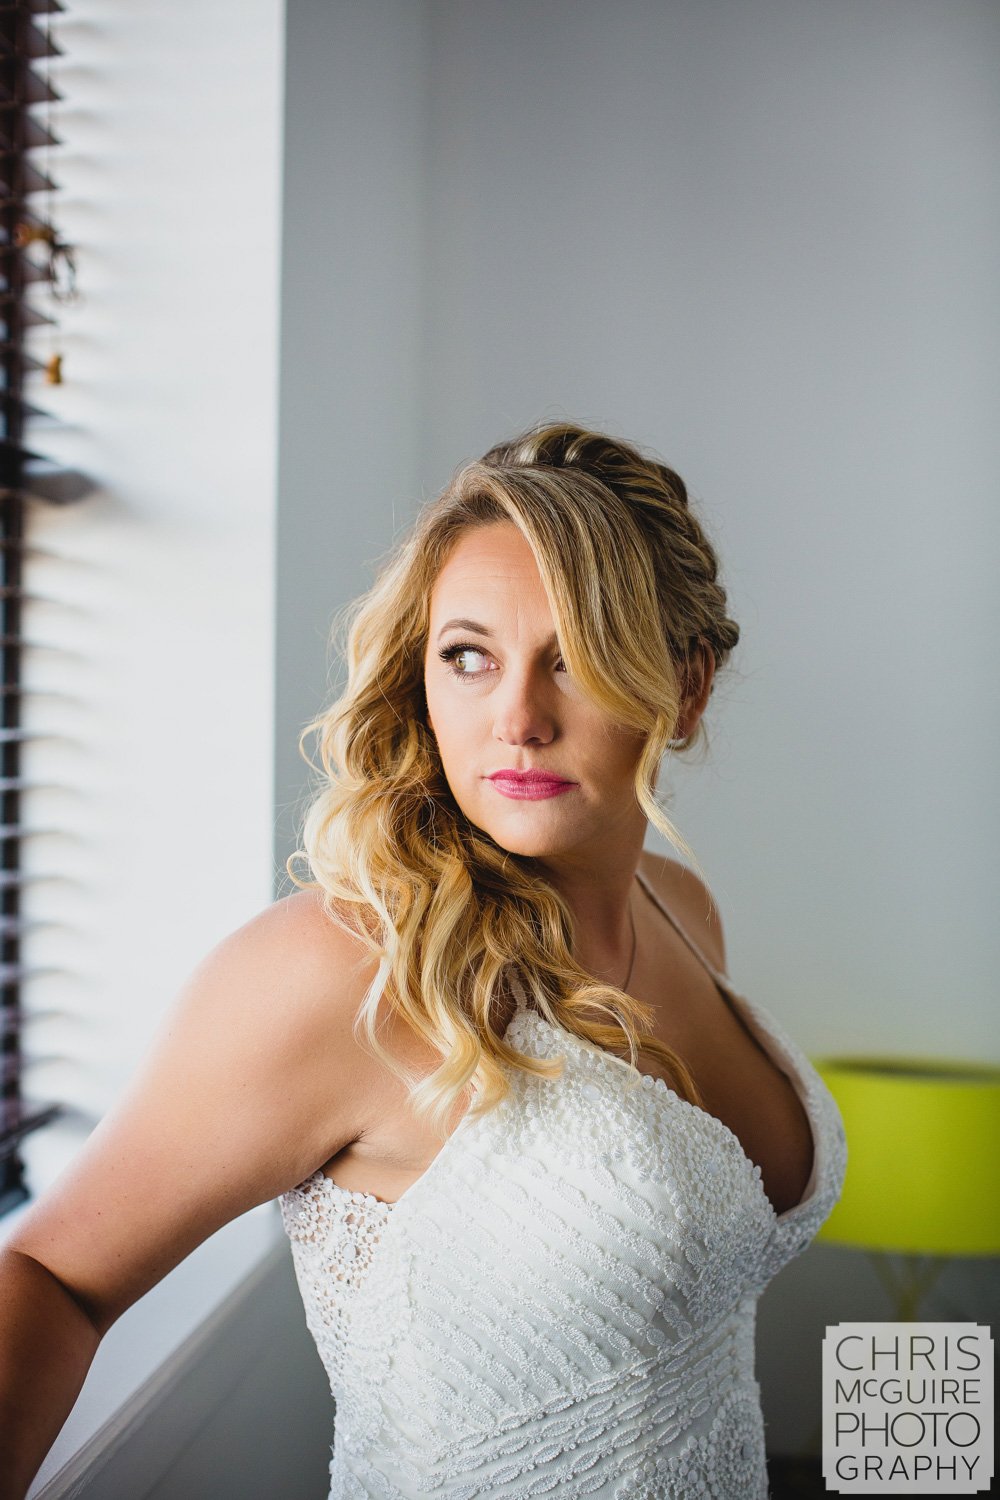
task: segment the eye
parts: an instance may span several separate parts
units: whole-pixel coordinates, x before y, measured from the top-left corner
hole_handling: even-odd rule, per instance
[[[480,648],[469,643],[455,643],[439,651],[438,656],[444,662],[451,664],[458,658],[466,654],[483,657],[487,654]],[[450,670],[455,677],[470,680],[476,679],[484,675],[484,670],[470,671],[451,665]],[[557,663],[563,672],[567,671],[561,656],[557,658]]]
[[[440,659],[448,664],[453,663],[455,659],[468,653],[474,656],[484,656],[485,654],[481,649],[467,643],[456,643],[441,650],[438,654]],[[451,669],[452,675],[461,678],[474,678],[480,676],[482,672],[471,672],[452,665]]]

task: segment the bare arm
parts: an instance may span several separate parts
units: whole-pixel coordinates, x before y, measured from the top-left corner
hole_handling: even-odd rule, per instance
[[[0,1255],[0,1500],[21,1500],[74,1404],[103,1334],[129,1307],[222,1225],[300,1182],[356,1136],[364,1115],[366,1070],[350,1027],[375,967],[360,945],[329,922],[312,893],[301,893],[266,909],[213,950],[185,984],[143,1066],[116,1108],[99,1124],[61,1178],[24,1216]]]
[[[0,1495],[3,1500],[21,1500],[75,1402],[101,1339],[91,1320],[47,1268],[22,1251],[6,1247],[0,1253],[0,1325],[3,1335],[0,1345]]]

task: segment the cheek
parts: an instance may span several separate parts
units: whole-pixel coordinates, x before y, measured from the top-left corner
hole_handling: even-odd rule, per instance
[[[425,678],[423,691],[425,710],[425,719],[429,727],[436,737],[439,727],[447,727],[447,706],[441,703],[433,685]]]
[[[446,751],[457,740],[461,738],[463,726],[463,716],[454,712],[452,706],[446,701],[437,701],[432,693],[427,696],[427,706],[426,717],[428,726],[442,751]]]
[[[616,729],[609,735],[605,734],[603,739],[604,751],[601,761],[605,774],[616,781],[625,776],[631,777],[639,760],[643,744],[643,738],[633,733]]]

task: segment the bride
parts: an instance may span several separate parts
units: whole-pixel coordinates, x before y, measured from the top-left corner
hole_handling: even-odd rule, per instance
[[[700,874],[643,849],[648,825],[698,866],[655,797],[663,756],[695,745],[715,679],[738,641],[712,548],[675,472],[628,442],[566,422],[536,426],[465,465],[427,506],[348,617],[346,692],[312,722],[321,760],[292,875],[299,888],[223,939],[190,976],[140,1073],[55,1186],[26,1213],[0,1256],[0,1500],[21,1500],[77,1397],[102,1336],[128,1308],[219,1227],[263,1201],[279,1200],[305,1308],[337,1405],[329,1489],[332,1496],[767,1496],[766,1454],[753,1347],[756,1302],[767,1283],[814,1236],[841,1192],[846,1152],[837,1107],[807,1059],[763,1006],[740,995],[728,980],[719,912]]]

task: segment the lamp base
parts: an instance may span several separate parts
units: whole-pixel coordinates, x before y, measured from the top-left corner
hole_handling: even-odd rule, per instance
[[[868,1255],[883,1285],[893,1300],[895,1312],[894,1321],[918,1321],[918,1310],[922,1300],[950,1258],[942,1255],[927,1256],[903,1251],[895,1255],[889,1252],[867,1251]],[[894,1261],[901,1262],[897,1270]]]

